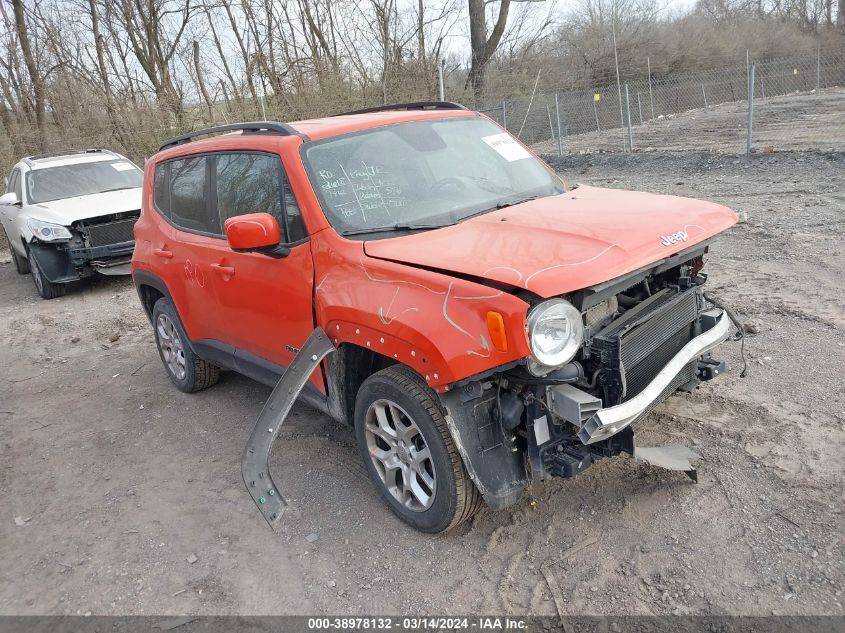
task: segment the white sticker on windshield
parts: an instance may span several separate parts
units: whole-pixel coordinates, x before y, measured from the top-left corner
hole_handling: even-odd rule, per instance
[[[481,139],[509,162],[530,158],[531,154],[518,142],[509,133],[503,133],[484,137]]]
[[[130,163],[126,162],[118,162],[116,163],[112,163],[111,165],[115,170],[119,171],[123,171],[132,170],[136,167]]]

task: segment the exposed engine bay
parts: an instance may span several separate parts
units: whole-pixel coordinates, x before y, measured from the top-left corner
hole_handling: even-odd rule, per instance
[[[654,269],[566,298],[580,309],[584,325],[583,347],[569,363],[539,377],[523,364],[497,375],[488,387],[496,391],[493,418],[499,424],[504,442],[525,449],[531,477],[541,479],[553,476],[571,477],[587,469],[596,459],[621,453],[634,454],[633,421],[647,413],[678,389],[688,390],[724,372],[724,362],[713,359],[708,351],[724,340],[730,324],[730,316],[707,300],[702,289],[708,277],[703,273],[705,246],[680,263]]]
[[[29,246],[31,255],[36,258],[40,269],[50,281],[56,283],[73,281],[90,275],[96,272],[106,275],[128,274],[130,262],[134,248],[134,225],[140,215],[140,211],[130,211],[96,217],[75,222],[70,228],[71,237],[68,241],[48,243],[33,240]]]

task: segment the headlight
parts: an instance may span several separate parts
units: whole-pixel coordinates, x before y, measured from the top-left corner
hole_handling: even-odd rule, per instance
[[[27,226],[36,238],[41,241],[50,242],[68,240],[72,238],[70,231],[64,226],[46,222],[30,218],[26,221]]]
[[[528,313],[528,334],[533,356],[528,365],[530,372],[539,375],[544,375],[552,369],[560,366],[570,361],[582,345],[583,337],[583,325],[581,313],[570,303],[561,299],[553,299],[537,305]]]

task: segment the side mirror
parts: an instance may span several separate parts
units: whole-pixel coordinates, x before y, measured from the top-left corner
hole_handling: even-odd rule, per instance
[[[20,205],[21,202],[15,192],[10,192],[0,196],[0,205]]]
[[[268,213],[252,213],[227,219],[224,224],[224,228],[228,243],[235,252],[244,252],[277,248],[281,239],[280,230],[276,218]]]

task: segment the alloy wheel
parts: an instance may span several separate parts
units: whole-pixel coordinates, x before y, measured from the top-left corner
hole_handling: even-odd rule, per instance
[[[159,314],[156,325],[158,344],[161,351],[164,362],[169,372],[178,380],[183,380],[186,374],[186,362],[185,358],[184,345],[178,331],[173,322],[166,314]]]
[[[40,269],[36,261],[33,257],[30,257],[30,261],[31,271],[33,277],[34,283],[39,293],[43,296],[44,289],[43,286],[43,281]]]
[[[367,447],[374,467],[385,487],[396,500],[409,510],[421,513],[431,507],[435,497],[437,481],[430,450],[420,429],[411,416],[396,403],[382,399],[372,403],[366,413],[365,432]]]

